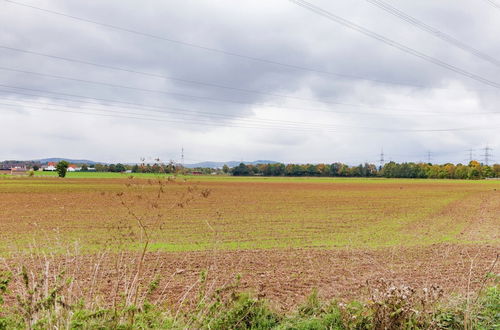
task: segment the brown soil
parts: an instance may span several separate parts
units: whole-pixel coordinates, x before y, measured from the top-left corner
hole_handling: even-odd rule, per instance
[[[476,290],[480,285],[485,274],[490,268],[500,250],[498,246],[467,246],[441,244],[426,247],[381,249],[377,250],[328,250],[306,249],[232,251],[214,251],[171,253],[150,253],[146,255],[145,269],[142,276],[146,284],[158,274],[160,278],[160,288],[151,299],[155,302],[161,292],[165,292],[165,299],[170,305],[188,307],[190,301],[198,296],[201,285],[199,279],[202,271],[207,270],[207,283],[208,291],[223,287],[235,282],[236,275],[242,275],[237,291],[249,291],[260,297],[265,297],[278,309],[289,310],[301,303],[316,288],[322,298],[346,300],[362,299],[367,296],[369,286],[382,279],[419,288],[437,285],[443,288],[446,293],[464,293],[468,290]],[[119,256],[106,254],[101,258],[97,255],[86,255],[48,260],[52,266],[56,263],[60,270],[66,269],[66,275],[75,277],[75,288],[79,287],[79,294],[88,297],[90,289],[94,297],[99,296],[103,303],[111,304],[116,291],[115,287],[118,277],[124,281],[124,274],[134,274],[134,262],[138,259],[136,255]],[[25,263],[33,276],[44,273],[45,259],[41,257],[17,257],[6,260],[6,264],[14,273]],[[498,262],[491,271],[499,273],[500,267]],[[17,289],[13,288],[11,297],[6,301],[11,302]],[[14,285],[21,286],[19,278]]]

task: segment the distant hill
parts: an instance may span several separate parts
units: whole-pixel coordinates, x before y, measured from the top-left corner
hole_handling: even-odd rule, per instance
[[[98,162],[90,160],[78,159],[58,158],[44,158],[46,159],[31,160],[34,162],[38,162],[42,164],[44,164],[50,162],[58,162],[64,160],[70,163],[79,164],[87,164],[91,165],[96,164],[106,164],[102,162]]]
[[[190,168],[195,168],[199,167],[204,168],[220,168],[226,165],[229,167],[233,167],[237,166],[241,163],[243,163],[247,165],[268,164],[273,164],[278,163],[278,162],[270,160],[257,160],[255,161],[229,161],[223,162],[207,161],[198,163],[190,164],[185,164],[185,167]]]
[[[242,163],[247,165],[268,164],[274,164],[279,162],[268,160],[257,160],[255,161],[228,161],[222,162],[212,161],[208,161],[191,164],[185,164],[185,167],[190,168],[221,168],[225,165],[231,167],[235,167]],[[46,164],[49,162],[58,162],[64,160],[70,163],[79,164],[86,164],[90,165],[99,164],[106,164],[108,163],[93,161],[94,160],[77,159],[61,158],[55,157],[53,158],[48,158],[40,159],[25,161],[3,161],[6,162],[14,162],[37,163]],[[135,163],[122,163],[128,165],[135,165]]]

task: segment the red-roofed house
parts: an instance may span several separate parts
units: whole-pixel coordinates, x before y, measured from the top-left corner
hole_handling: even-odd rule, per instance
[[[42,167],[43,171],[55,171],[56,169],[56,167],[57,163],[55,162],[48,162],[48,165],[44,167]]]

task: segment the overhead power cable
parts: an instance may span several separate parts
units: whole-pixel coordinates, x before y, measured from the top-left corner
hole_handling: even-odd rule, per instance
[[[111,110],[93,110],[94,112],[83,111],[51,108],[47,107],[41,107],[26,105],[4,103],[0,103],[0,106],[5,106],[26,108],[44,111],[63,112],[68,113],[81,114],[93,116],[100,116],[122,118],[128,119],[145,120],[159,122],[163,122],[180,123],[196,125],[207,126],[230,127],[242,128],[261,129],[284,130],[299,132],[307,132],[309,133],[318,131],[318,129],[308,128],[287,127],[262,125],[263,124],[255,125],[244,125],[232,123],[219,123],[196,119],[165,119],[165,117],[154,116],[134,113]]]
[[[212,83],[186,79],[151,73],[120,67],[118,67],[81,60],[65,57],[42,53],[29,50],[22,49],[1,45],[0,46],[1,49],[5,49],[13,51],[25,53],[33,55],[41,56],[53,59],[99,67],[117,71],[121,71],[151,77],[158,78],[180,82],[198,85],[213,87],[247,93],[264,95],[283,98],[301,100],[305,101],[320,102],[316,99],[306,98],[294,96],[273,93],[262,91],[239,88],[230,86]]]
[[[219,119],[236,120],[244,120],[253,124],[270,124],[291,127],[301,128],[305,127],[310,128],[345,127],[351,128],[350,126],[340,125],[326,125],[322,123],[296,122],[290,121],[268,119],[256,118],[244,118],[241,116],[230,115],[217,113],[203,112],[179,108],[172,108],[175,110],[168,110],[172,107],[165,107],[166,110],[150,110],[136,107],[132,108],[128,107],[128,109],[132,109],[158,113],[164,115],[173,114],[197,118]],[[54,106],[67,106],[64,105],[46,102],[34,101],[30,100],[29,102],[45,105]],[[94,108],[86,106],[86,109],[99,111],[107,109]],[[135,112],[127,114],[150,116],[150,114],[140,113]],[[68,100],[72,102],[85,103],[88,103],[77,100]],[[11,101],[14,101],[10,98],[2,98]],[[26,102],[26,99],[21,101]],[[30,95],[29,93],[24,95]],[[89,103],[95,105],[95,103]],[[121,105],[120,108],[124,108]],[[37,96],[32,94],[31,94],[33,96]]]
[[[8,71],[51,78],[85,83],[95,85],[132,90],[151,93],[168,95],[191,99],[200,99],[215,102],[221,102],[254,106],[256,105],[265,106],[288,109],[306,110],[309,111],[310,109],[272,104],[253,102],[249,102],[204,96],[180,93],[162,90],[158,90],[135,87],[98,81],[92,81],[78,78],[42,73],[31,71],[0,67],[0,70]],[[406,111],[414,113],[437,113],[435,112],[424,112],[413,109],[406,109],[357,104],[329,101],[328,104],[362,108],[382,109],[392,111]],[[345,112],[349,114],[354,112]]]
[[[17,90],[29,91],[39,93],[44,93],[44,95],[8,90],[3,90],[4,92],[14,94],[36,97],[83,103],[102,105],[103,102],[112,103],[120,107],[124,107],[135,109],[155,109],[150,111],[169,109],[183,111],[187,111],[199,113],[204,113],[217,116],[220,115],[227,115],[211,112],[205,112],[197,110],[188,110],[183,108],[168,106],[161,106],[144,104],[106,98],[98,98],[84,95],[56,92],[38,89],[15,86],[12,85],[0,84],[0,87]],[[463,115],[467,116],[486,115],[493,115],[500,114],[500,111],[463,112],[433,112],[429,111],[423,112],[414,110],[400,109],[400,111],[410,111],[406,113],[363,112],[347,111],[339,111],[335,109],[298,108],[292,108],[288,107],[282,109],[287,109],[298,110],[308,112],[319,112],[339,114],[381,116],[409,116],[413,117],[417,115],[422,116],[450,116]],[[86,100],[75,100],[54,95],[60,95]],[[94,102],[87,101],[89,100],[94,100]]]
[[[21,73],[40,76],[48,77],[56,79],[60,79],[90,84],[132,90],[151,93],[162,94],[185,98],[192,98],[218,102],[225,102],[239,104],[244,104],[251,105],[255,103],[233,100],[216,98],[207,96],[194,95],[174,92],[163,90],[158,90],[136,87],[129,86],[98,81],[93,81],[71,77],[36,72],[24,70],[12,69],[13,68],[0,67],[0,70],[2,70]]]
[[[378,7],[392,15],[399,18],[408,23],[420,29],[421,30],[431,34],[438,38],[463,50],[479,58],[489,62],[496,66],[500,67],[500,61],[493,57],[489,55],[484,53],[477,49],[453,37],[446,33],[428,25],[417,19],[409,15],[389,4],[381,0],[365,0],[368,2]]]
[[[361,80],[376,83],[428,89],[429,87],[427,86],[405,82],[374,79],[353,75],[341,74],[315,68],[311,68],[293,64],[285,63],[277,61],[220,49],[165,37],[128,28],[101,22],[72,15],[61,12],[48,9],[15,1],[11,0],[3,0],[6,2],[15,5],[36,10],[41,12],[96,25],[114,30],[162,41],[215,53],[244,59],[248,60],[282,67],[301,71],[305,71],[320,74],[346,79]],[[441,89],[449,89],[447,88],[438,88]]]
[[[0,49],[2,49],[34,55],[53,59],[63,61],[93,66],[107,69],[117,71],[127,72],[144,76],[156,78],[190,84],[212,87],[236,91],[246,93],[263,95],[291,99],[316,102],[330,102],[328,101],[294,96],[249,89],[240,88],[231,86],[208,82],[194,80],[175,77],[148,72],[145,72],[124,67],[119,67],[98,63],[66,57],[44,53],[2,45],[0,45]],[[434,89],[455,90],[451,88],[436,88]],[[477,89],[465,89],[463,90],[478,91]]]
[[[296,4],[301,7],[326,18],[332,21],[342,25],[352,30],[356,31],[383,43],[406,53],[422,59],[426,61],[454,72],[487,85],[500,89],[500,84],[478,75],[467,71],[448,63],[423,53],[379,34],[341,17],[303,0],[288,0],[291,2]]]
[[[499,4],[493,0],[483,0],[488,3],[492,6],[500,10],[500,4]]]
[[[239,124],[235,125],[234,123],[216,123],[195,119],[164,119],[164,117],[152,116],[145,116],[142,114],[124,112],[113,110],[92,110],[97,112],[91,112],[71,110],[65,110],[52,108],[31,106],[17,103],[18,104],[0,103],[0,106],[18,107],[36,109],[43,111],[51,111],[72,113],[90,115],[125,118],[143,120],[149,120],[163,122],[171,122],[191,124],[206,126],[239,127],[238,128],[273,129],[284,130],[291,130],[295,132],[317,132],[318,128],[310,128],[306,127],[302,128],[258,125],[251,126],[247,125],[243,126]],[[481,130],[497,130],[497,127],[472,127],[450,128],[424,129],[396,129],[388,128],[344,126],[340,128],[349,128],[349,132],[353,129],[359,129],[383,132],[394,133],[400,132],[405,133],[440,132],[472,131]],[[323,129],[323,131],[334,132],[342,132],[328,127]],[[127,115],[134,115],[131,117]]]

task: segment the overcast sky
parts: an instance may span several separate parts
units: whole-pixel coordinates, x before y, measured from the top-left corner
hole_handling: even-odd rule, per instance
[[[33,159],[51,157],[81,158],[107,162],[137,162],[142,158],[180,161],[183,147],[186,162],[266,159],[287,162],[378,162],[382,147],[387,161],[427,161],[429,151],[433,162],[468,162],[470,149],[474,149],[473,158],[482,160],[485,146],[493,147],[493,159],[499,162],[500,148],[500,10],[484,0],[401,1],[383,0],[401,11],[492,58],[488,61],[422,31],[365,0],[334,1],[308,0],[313,4],[396,42],[493,83],[494,87],[411,55],[346,27],[286,0],[169,0],[165,1],[91,0],[15,0],[18,4],[0,0],[0,159]],[[19,3],[123,28],[135,33],[86,22],[24,6]]]

